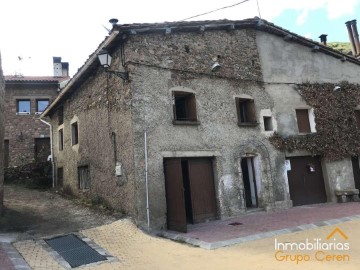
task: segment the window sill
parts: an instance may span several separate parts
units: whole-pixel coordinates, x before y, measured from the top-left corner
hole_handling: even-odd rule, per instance
[[[241,127],[255,127],[259,125],[259,123],[257,122],[248,122],[244,123],[238,123],[238,126]]]
[[[200,122],[198,121],[185,121],[177,120],[173,120],[173,124],[176,125],[200,125]]]
[[[28,112],[17,112],[16,115],[29,115],[32,113]]]
[[[44,112],[35,112],[36,115],[39,115],[43,113]]]

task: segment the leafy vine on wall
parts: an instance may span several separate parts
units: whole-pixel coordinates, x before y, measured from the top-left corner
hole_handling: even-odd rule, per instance
[[[339,160],[349,156],[360,155],[360,134],[355,115],[355,107],[360,104],[360,84],[352,84],[345,81],[335,85],[330,83],[305,83],[297,86],[297,90],[305,100],[309,106],[313,107],[315,115],[316,129],[316,133],[294,136],[283,137],[276,133],[270,138],[270,142],[280,151],[306,150],[315,155],[320,155],[331,161]],[[340,89],[334,90],[335,86],[340,86]]]

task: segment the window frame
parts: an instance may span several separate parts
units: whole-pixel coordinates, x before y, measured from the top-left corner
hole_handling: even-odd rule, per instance
[[[256,126],[259,124],[257,120],[255,104],[254,99],[251,98],[235,97],[236,108],[237,114],[237,120],[238,126]]]
[[[191,92],[181,91],[172,91],[173,109],[173,124],[182,125],[198,125],[200,124],[198,120],[196,101],[196,97],[195,93]],[[177,106],[178,101],[179,102],[183,102],[182,108],[183,112],[186,116],[187,117],[182,118],[178,117],[178,113],[180,109],[182,109]],[[181,99],[181,101],[180,100],[176,99]]]
[[[59,151],[63,151],[64,149],[64,128],[60,128],[58,131],[58,147]]]
[[[90,169],[88,165],[77,166],[78,180],[78,186],[79,190],[84,191],[90,190],[91,186],[90,175]],[[81,173],[83,169],[86,173],[86,181],[84,185],[84,181],[80,181],[82,180],[80,176],[81,176]]]
[[[31,113],[31,99],[27,99],[26,98],[22,99],[16,99],[16,114],[19,115],[30,115]],[[29,111],[27,112],[21,112],[19,111],[20,107],[19,105],[21,105],[18,103],[22,102],[26,102],[25,101],[29,103]]]
[[[76,122],[71,123],[71,140],[72,146],[78,145],[79,143],[79,128],[78,121],[74,121]]]
[[[58,125],[60,125],[64,124],[64,107],[62,106],[60,106],[57,111],[58,121]]]
[[[40,114],[45,111],[48,106],[49,106],[50,102],[50,100],[45,98],[39,98],[41,99],[36,99],[36,112],[34,113],[39,114]],[[44,110],[40,111],[39,108],[39,103],[37,103],[42,101],[47,101],[48,103],[46,107],[45,106]]]
[[[306,108],[299,108],[295,109],[295,112],[297,124],[299,134],[308,134],[313,133],[311,126],[309,112],[310,114],[310,109]],[[306,110],[306,114],[304,113]]]

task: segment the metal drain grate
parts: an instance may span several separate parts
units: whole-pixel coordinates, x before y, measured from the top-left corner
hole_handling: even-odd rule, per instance
[[[233,223],[229,223],[228,225],[235,226],[243,225],[243,223],[237,222],[231,222]]]
[[[45,240],[48,245],[57,252],[69,263],[72,268],[87,264],[101,261],[106,260],[106,257],[100,254],[95,250],[83,241],[73,234],[68,235]]]

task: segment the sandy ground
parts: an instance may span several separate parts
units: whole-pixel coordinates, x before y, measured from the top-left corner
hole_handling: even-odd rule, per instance
[[[150,236],[141,231],[130,221],[125,219],[106,225],[82,231],[83,234],[91,239],[118,259],[118,261],[105,263],[82,267],[82,269],[102,269],[106,270],[117,269],[157,270],[182,269],[186,270],[205,269],[280,269],[335,269],[339,270],[346,269],[360,269],[360,221],[352,221],[332,226],[327,226],[286,235],[277,236],[278,242],[304,242],[306,238],[312,239],[319,238],[326,242],[326,238],[337,226],[350,238],[346,241],[339,234],[335,235],[338,240],[350,242],[350,251],[327,252],[318,254],[318,260],[315,259],[315,252],[293,252],[287,254],[309,255],[309,261],[296,262],[292,261],[280,261],[275,258],[274,237],[214,250],[206,250],[160,238]],[[63,269],[60,265],[34,241],[15,242],[15,246],[21,253],[33,269],[37,270],[50,269]],[[334,259],[343,259],[347,261],[333,261],[334,257],[330,255],[331,261],[320,261],[325,258],[325,254],[340,255]]]

